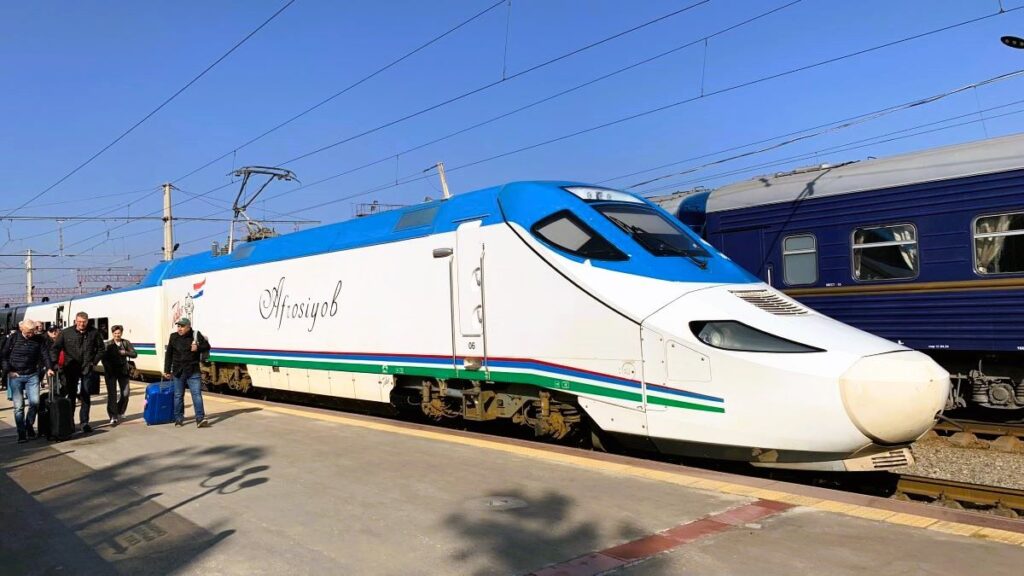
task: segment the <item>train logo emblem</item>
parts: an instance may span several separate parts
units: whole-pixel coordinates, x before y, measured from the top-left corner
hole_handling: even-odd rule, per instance
[[[177,322],[180,318],[185,317],[190,319],[194,325],[195,321],[195,300],[203,296],[206,282],[205,277],[200,281],[192,284],[191,290],[187,290],[185,298],[181,301],[175,302],[171,307],[171,316],[172,324]]]

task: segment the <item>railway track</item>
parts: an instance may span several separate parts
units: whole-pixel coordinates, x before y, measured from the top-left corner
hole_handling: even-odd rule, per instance
[[[972,420],[958,419],[950,419],[938,422],[932,430],[935,436],[946,438],[953,444],[965,448],[986,448],[1006,452],[1024,453],[1024,423],[1013,422],[1009,423],[996,423]]]
[[[913,500],[925,500],[949,507],[963,509],[982,509],[1003,517],[1016,518],[1024,516],[1024,490],[992,486],[988,486],[942,479],[910,475],[900,475],[897,485],[896,497]]]
[[[1024,423],[995,423],[972,420],[953,419],[948,421],[941,421],[932,428],[936,431],[943,433],[968,432],[973,433],[980,437],[989,437],[1012,436],[1024,440]]]

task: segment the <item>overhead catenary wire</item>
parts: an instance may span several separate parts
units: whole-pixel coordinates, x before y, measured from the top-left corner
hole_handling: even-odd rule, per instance
[[[981,121],[977,119],[953,125],[883,140],[877,139],[956,119],[976,115],[977,111],[928,123],[886,134],[852,142],[754,166],[750,166],[727,173],[721,173],[688,182],[694,183],[741,173],[764,167],[792,164],[792,162],[814,157],[830,151],[845,151],[916,136],[976,123]],[[331,204],[352,199],[383,190],[402,186],[433,177],[429,176],[414,176],[410,175],[396,183],[391,182],[370,188],[342,197],[297,210],[297,212],[321,208]],[[220,236],[224,231],[219,231],[180,243],[182,246],[192,244]],[[988,112],[1016,104],[1024,104],[1024,98],[1017,101],[983,110]],[[1024,113],[1023,109],[1007,113],[988,117],[994,119],[1010,115]],[[132,259],[130,254],[112,262],[114,263]],[[675,184],[664,188],[678,187],[685,184]],[[659,189],[643,191],[648,194]]]
[[[672,183],[640,192],[650,198],[656,192],[693,185],[701,182],[739,175],[766,168],[791,165],[830,153],[846,152],[867,147],[934,133],[951,129],[981,123],[982,119],[978,118],[950,125],[904,134],[912,131],[976,115],[977,111],[921,124],[891,132],[824,148],[801,154],[754,165],[750,165],[686,181]],[[1024,98],[1016,101],[984,109],[988,112],[1024,103]],[[988,117],[990,120],[1024,113],[1024,108]]]
[[[841,56],[739,84],[718,91],[707,93],[704,97],[773,79],[793,73],[836,62],[841,60],[884,48],[974,23],[995,16],[993,14],[960,22],[952,25],[925,32]],[[618,121],[570,134],[565,136],[476,161],[469,164],[449,168],[449,172],[503,157],[540,146],[621,122],[639,116],[635,115]],[[413,180],[409,180],[381,187],[376,187],[359,194],[334,200],[327,203],[332,203],[356,196],[370,193],[399,185],[405,185]],[[321,207],[325,204],[319,204],[314,206],[301,209],[291,212],[292,214],[317,207]],[[1019,10],[1021,8],[1015,8],[1006,12]],[[656,110],[646,112],[645,114],[656,112]]]
[[[700,0],[700,1],[660,16],[635,26],[550,59],[546,61],[516,73],[502,80],[491,83],[456,97],[404,117],[347,139],[346,142],[363,136],[454,102],[506,81],[525,75],[580,53],[642,29],[707,3],[712,0]],[[217,187],[187,199],[177,201],[171,206],[175,207],[193,200],[201,199],[232,184],[228,183]],[[76,243],[81,243],[105,234],[104,232],[89,237]],[[275,164],[282,166],[297,159],[287,161]],[[333,147],[344,142],[338,142],[328,147]],[[153,215],[160,212],[156,211],[147,215]],[[114,228],[120,228],[127,224],[123,224]]]
[[[491,82],[449,98],[445,100],[366,130],[296,156],[278,164],[278,166],[284,166],[326,151],[355,140],[459,101],[514,79],[531,73],[586,51],[602,45],[688,11],[710,2],[710,0],[700,0],[700,1],[647,21],[638,25],[588,44],[535,65],[496,81]]]
[[[466,163],[447,168],[449,173],[514,155],[641,118],[676,108],[680,106],[765,82],[841,61],[975,23],[1002,14],[996,13],[961,21],[958,23],[934,29],[813,63],[805,65],[704,93],[596,125],[507,151]],[[348,195],[341,198],[287,212],[286,215],[293,215],[311,209],[319,208],[341,201],[351,199]],[[333,178],[328,177],[303,186],[301,188],[309,188]],[[355,196],[359,196],[389,188],[374,188]],[[1005,12],[1024,10],[1023,6]],[[409,182],[405,181],[389,186],[393,187]],[[369,165],[379,163],[385,160],[378,160]],[[350,173],[355,170],[350,170],[345,173]]]
[[[397,158],[449,139],[469,132],[577,91],[620,74],[652,62],[754,22],[799,3],[803,0],[795,0],[786,4],[759,14],[700,38],[685,43],[650,57],[645,58],[610,72],[503,113],[489,118],[423,143],[377,159],[344,171],[303,185],[286,193],[291,193],[318,185],[326,182]],[[268,195],[268,200],[280,197],[283,193]]]
[[[235,156],[238,151],[248,146],[319,108],[333,100],[412,56],[484,15],[501,4],[505,0],[501,0],[493,5],[481,11],[464,21],[438,35],[409,52],[385,65],[368,75],[338,91],[310,107],[294,115],[287,120],[278,124],[255,137],[180,177],[171,181],[177,183],[212,165],[230,155]],[[192,195],[196,199],[209,203],[205,197],[208,193],[227,187],[230,183],[200,195]],[[172,205],[175,207],[185,202],[180,201]],[[232,164],[232,173],[235,168]],[[157,211],[149,214],[160,213]]]
[[[712,166],[745,157],[763,153],[804,140],[851,127],[866,122],[901,111],[921,106],[970,90],[975,90],[979,87],[1011,79],[1024,75],[1024,69],[1002,74],[985,80],[966,85],[934,95],[887,108],[863,115],[813,131],[789,138],[773,144],[691,168],[683,172],[675,172],[657,176],[626,186],[626,189],[637,188],[661,180],[681,175]]]
[[[500,0],[478,12],[469,18],[448,29],[412,50],[404,54],[315,104],[296,114],[227,152],[209,161],[184,175],[173,180],[174,184],[182,181],[229,156],[235,155],[239,151],[314,111],[420,52],[483,16],[503,4],[506,0]]]
[[[789,166],[817,158],[825,154],[846,152],[886,143],[929,134],[979,123],[980,119],[974,119],[950,125],[905,134],[910,131],[974,115],[974,113],[947,118],[939,121],[927,123],[896,131],[849,142],[762,163],[731,169],[725,172],[720,172],[681,182],[673,182],[639,192],[649,198],[664,190],[675,189],[722,178],[738,176],[773,167]],[[1024,113],[1023,109],[996,115],[991,118],[999,118]],[[893,136],[897,134],[904,134],[902,136]],[[1007,105],[1022,103],[1016,102]]]
[[[298,113],[287,120],[276,125],[228,152],[173,180],[177,183],[212,165],[230,155],[235,155],[240,150],[248,146],[321,107],[331,101],[393,67],[479,18],[502,4],[505,0],[500,0],[458,24],[450,28],[417,47],[328,97]],[[193,200],[200,200],[208,203],[206,197],[210,194],[232,185],[233,181],[199,194],[191,194],[186,192],[190,198],[173,202],[172,207],[176,207]],[[74,245],[86,242],[106,233],[102,232],[78,241]],[[159,209],[146,215],[151,216],[160,213]],[[114,229],[128,225],[122,224]]]
[[[27,200],[16,208],[4,214],[4,216],[9,216],[24,208],[58,186],[115,145],[180,95],[241,46],[293,4],[297,0],[288,0],[282,7],[258,26],[202,71],[146,115],[97,152],[52,184]]]
[[[977,82],[968,86],[964,86],[929,96],[908,101],[903,104],[845,119],[838,122],[845,123],[860,118],[878,118],[881,112],[904,110],[924,105],[955,93],[961,92],[976,85],[982,86],[995,82],[1018,77],[1023,71],[1016,71]],[[349,195],[348,195],[295,210],[288,215],[293,215],[300,212],[322,208],[330,205],[390,189],[401,187],[430,177],[417,173],[397,178],[394,182],[390,182]],[[193,241],[182,243],[188,244],[217,236],[222,233],[218,232]],[[812,129],[835,125],[837,122],[831,122],[813,127]],[[468,166],[464,165],[449,169],[450,172]],[[1006,107],[1011,105],[1005,105],[1000,107],[995,107],[984,112]],[[788,133],[782,136],[789,136],[806,130]],[[760,143],[776,138],[768,138],[753,143]],[[963,116],[971,116],[978,113],[973,112]],[[305,186],[312,186],[317,182],[313,182]],[[939,122],[950,121],[947,119]],[[743,147],[735,147],[731,150]]]

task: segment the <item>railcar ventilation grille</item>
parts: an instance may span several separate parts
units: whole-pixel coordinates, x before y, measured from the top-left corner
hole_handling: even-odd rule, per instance
[[[912,465],[914,463],[908,458],[909,450],[898,449],[872,456],[872,469],[877,470],[888,469]]]
[[[783,298],[776,293],[765,290],[743,290],[741,291],[731,291],[733,294],[747,302],[763,310],[772,314],[786,316],[807,314],[809,310],[797,304]]]

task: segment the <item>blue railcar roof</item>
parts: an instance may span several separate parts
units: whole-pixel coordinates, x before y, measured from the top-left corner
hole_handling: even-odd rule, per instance
[[[708,213],[814,198],[959,178],[1024,169],[1024,133],[943,147],[890,157],[836,165],[828,165],[771,176],[763,176],[719,188],[712,192],[707,204]]]

